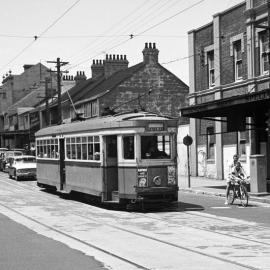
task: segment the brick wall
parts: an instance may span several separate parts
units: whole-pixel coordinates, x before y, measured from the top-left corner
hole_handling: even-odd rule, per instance
[[[140,99],[140,103],[143,108],[148,111],[175,116],[179,116],[179,109],[187,105],[187,101],[186,97],[188,93],[188,86],[186,85],[171,73],[159,65],[146,65],[143,69],[138,71],[122,83],[117,88],[100,99],[100,110],[101,114],[105,107],[109,107],[123,105],[115,111],[119,112],[122,111],[127,111],[136,109],[140,109],[138,98],[138,94],[146,94]],[[134,101],[124,104],[124,103],[134,99]],[[148,94],[149,89],[153,90]]]
[[[195,32],[195,56],[194,54],[195,60],[195,92],[203,90],[210,88],[208,86],[208,72],[207,65],[203,65],[204,61],[202,58],[204,58],[204,48],[208,46],[213,44],[213,24],[210,24],[205,27]]]
[[[245,36],[246,28],[244,12],[246,7],[245,3],[243,5],[239,6],[232,10],[227,13],[222,14],[220,17],[220,32],[221,40],[220,44],[221,44],[220,50],[221,62],[221,83],[222,85],[231,83],[235,81],[234,71],[234,58],[231,54],[231,38],[232,38],[240,34],[244,34],[244,44],[241,45],[244,46],[244,52],[242,53],[243,73],[243,79],[247,79],[247,69],[246,34]]]
[[[267,0],[253,0],[253,3],[254,7],[260,6],[261,5],[267,3]]]

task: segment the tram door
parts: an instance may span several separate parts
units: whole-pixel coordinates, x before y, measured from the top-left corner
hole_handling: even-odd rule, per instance
[[[65,187],[66,178],[65,169],[65,149],[64,138],[60,138],[59,141],[59,148],[60,146],[59,153],[59,162],[60,174],[60,190],[63,190]]]
[[[104,191],[105,193],[104,200],[109,201],[117,201],[119,200],[118,191],[118,168],[117,147],[117,136],[115,135],[110,135],[108,136],[104,136],[105,149],[104,172]]]

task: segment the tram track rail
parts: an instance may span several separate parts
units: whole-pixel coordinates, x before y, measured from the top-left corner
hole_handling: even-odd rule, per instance
[[[253,267],[248,265],[224,258],[203,252],[190,248],[176,244],[141,233],[120,227],[120,226],[110,224],[103,221],[100,221],[94,218],[90,218],[89,216],[79,214],[75,212],[73,215],[77,216],[84,219],[90,220],[117,230],[135,235],[144,238],[163,244],[176,248],[201,255],[224,262],[242,267],[246,269],[259,270],[260,268]],[[97,246],[88,243],[75,237],[56,229],[53,227],[41,222],[34,219],[18,211],[0,203],[1,206],[6,208],[11,211],[41,225],[53,231],[61,234],[72,239],[77,241],[90,247],[98,250],[123,261],[132,265],[140,269],[151,269],[121,257]],[[241,237],[233,236],[226,234],[205,229],[206,228],[199,228],[193,225],[192,228],[198,230],[212,233],[228,237],[231,237],[250,242],[263,245],[270,246],[270,244],[256,240],[248,239]],[[133,212],[133,216],[143,217],[146,218],[166,222],[177,226],[182,227],[186,226],[170,220],[151,216],[144,214]],[[0,182],[4,182],[16,187],[35,193],[36,189],[34,190],[27,185],[21,186],[8,182],[0,180]],[[254,228],[261,228],[268,229],[267,227],[251,225]],[[74,206],[74,203],[71,201],[66,201],[70,204]],[[43,193],[51,197],[55,197],[54,195],[50,195],[47,193]],[[203,216],[203,218],[210,218],[212,217]],[[185,214],[192,215],[194,214],[188,213],[182,213]],[[222,219],[219,220],[222,221]]]

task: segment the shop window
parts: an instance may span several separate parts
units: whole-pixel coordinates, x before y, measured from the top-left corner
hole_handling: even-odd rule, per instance
[[[235,80],[241,80],[243,76],[243,70],[242,57],[242,53],[241,40],[238,40],[233,43],[234,62]]]
[[[215,159],[215,145],[214,141],[215,141],[214,127],[208,127],[206,128],[207,136],[207,159]]]
[[[135,158],[134,147],[134,136],[124,136],[123,139],[123,145],[124,155],[124,159],[133,159]]]
[[[215,85],[215,77],[214,60],[214,52],[213,50],[208,52],[207,53],[207,57],[208,73],[208,79],[209,87],[211,87]]]
[[[263,31],[263,32],[259,34],[260,48],[260,71],[261,75],[266,74],[268,74],[269,70],[269,40],[267,31]]]

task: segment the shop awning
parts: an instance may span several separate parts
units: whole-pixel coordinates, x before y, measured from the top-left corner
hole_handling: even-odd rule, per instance
[[[270,88],[262,91],[236,96],[213,101],[199,104],[183,108],[180,111],[180,116],[184,117],[201,119],[209,117],[230,117],[235,114],[240,114],[246,117],[252,116],[259,110],[263,111],[270,108]]]

